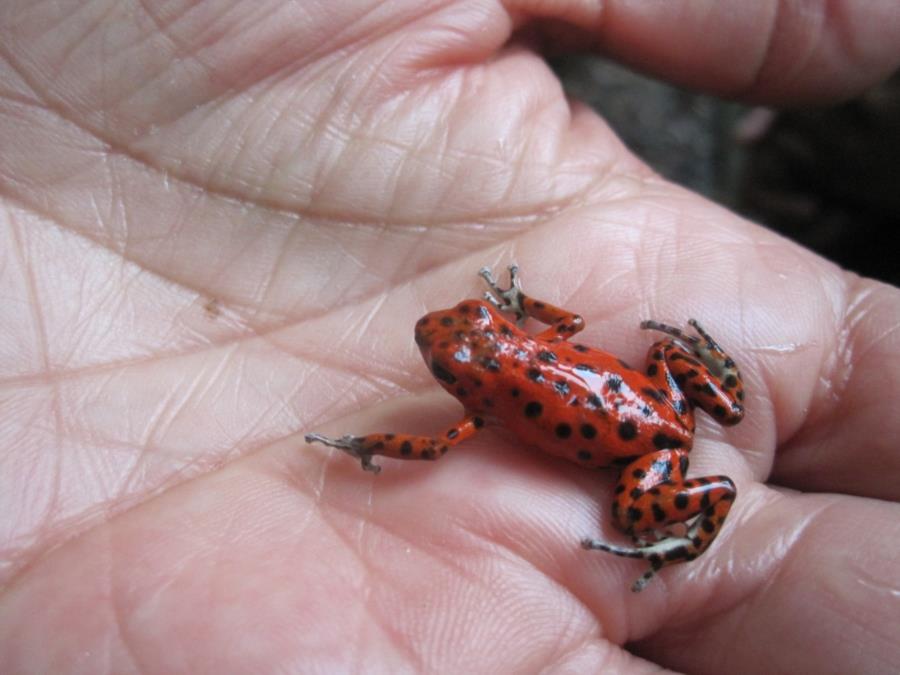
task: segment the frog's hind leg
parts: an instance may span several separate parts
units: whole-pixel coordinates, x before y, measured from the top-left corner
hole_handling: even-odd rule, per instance
[[[685,405],[685,401],[692,407],[699,407],[724,425],[734,425],[741,421],[744,413],[743,401],[744,393],[741,375],[734,361],[699,324],[696,320],[691,319],[688,324],[694,328],[698,335],[691,335],[678,328],[653,321],[643,321],[640,328],[663,332],[671,337],[653,344],[649,352],[647,362],[647,374],[661,389],[662,394],[668,393],[676,410],[688,424],[688,429],[693,429],[693,421]]]
[[[437,460],[446,453],[449,448],[471,437],[484,426],[483,418],[473,415],[469,415],[437,436],[416,436],[407,434],[375,433],[362,436],[347,435],[337,438],[328,437],[317,433],[310,433],[305,436],[306,443],[318,442],[329,447],[336,448],[359,460],[363,470],[378,474],[382,467],[372,462],[372,457],[376,455],[399,459]]]
[[[686,480],[684,476],[688,465],[687,451],[670,449],[648,454],[640,457],[625,468],[615,490],[616,497],[612,507],[615,524],[626,533],[637,538],[638,545],[634,547],[620,547],[589,538],[581,542],[584,548],[605,551],[621,556],[647,560],[652,567],[631,586],[634,592],[642,590],[658,570],[667,565],[692,560],[704,552],[717,536],[736,496],[734,482],[726,476],[713,476]],[[679,523],[687,527],[684,536],[664,536],[656,539],[656,533],[661,529]]]
[[[501,289],[488,267],[482,268],[479,273],[487,284],[490,290],[484,293],[484,298],[500,310],[514,314],[518,325],[522,325],[526,317],[530,317],[550,327],[536,336],[540,339],[556,342],[568,339],[584,328],[584,320],[580,315],[528,296],[522,291],[518,275],[518,266],[513,264],[508,267],[510,279],[510,288]]]

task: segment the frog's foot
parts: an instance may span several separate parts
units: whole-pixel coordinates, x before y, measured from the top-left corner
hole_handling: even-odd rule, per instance
[[[592,538],[586,538],[581,541],[581,546],[588,550],[599,550],[611,553],[618,556],[647,560],[652,567],[635,581],[631,587],[632,592],[639,592],[643,590],[655,575],[657,571],[665,565],[693,560],[699,553],[690,537],[667,537],[655,543],[635,548],[622,547],[608,544]]]
[[[339,438],[332,438],[316,433],[310,433],[305,436],[305,441],[308,443],[318,442],[329,447],[337,448],[360,461],[363,470],[378,474],[382,468],[371,461],[372,453],[364,451],[364,445],[365,441],[364,437],[358,437],[350,435],[345,435]]]
[[[661,332],[671,336],[685,349],[689,351],[694,352],[701,342],[701,338],[686,332],[679,328],[671,325],[651,320],[645,320],[640,323],[640,328],[646,330],[653,330]],[[694,319],[690,319],[688,323],[692,326],[698,325]]]
[[[490,269],[486,266],[480,269],[479,274],[486,282],[490,290],[484,293],[484,299],[501,311],[515,314],[517,324],[523,323],[526,316],[526,311],[524,305],[525,296],[521,288],[518,276],[518,267],[515,263],[508,266],[510,280],[510,286],[507,290],[500,288]]]
[[[736,489],[732,480],[725,476],[707,476],[690,479],[685,478],[689,463],[687,450],[679,449],[666,449],[640,456],[624,468],[616,487],[612,509],[613,521],[620,530],[631,536],[635,543],[633,547],[618,546],[591,539],[582,540],[582,546],[587,549],[600,550],[620,556],[647,560],[652,568],[631,587],[636,592],[642,590],[660,568],[692,560],[704,552],[718,535],[736,496]]]
[[[671,339],[658,342],[651,347],[648,369],[648,374],[665,387],[669,379],[666,370],[670,371],[681,392],[669,392],[675,404],[684,396],[692,406],[699,406],[723,424],[732,425],[740,422],[744,413],[743,401],[744,397],[742,378],[735,362],[701,326],[696,320],[690,319],[688,323],[696,331],[696,335],[689,334],[678,328],[654,321],[642,321],[641,328],[659,331],[669,335]],[[665,369],[657,362],[660,354],[665,361]]]
[[[655,330],[669,335],[684,349],[700,359],[703,363],[716,378],[724,380],[729,374],[740,377],[735,363],[695,319],[689,319],[688,323],[699,335],[692,335],[676,327],[650,320],[640,322],[640,328],[647,330]]]

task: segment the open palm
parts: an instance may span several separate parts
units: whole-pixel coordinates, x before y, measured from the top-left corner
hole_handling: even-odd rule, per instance
[[[542,39],[558,47],[599,41],[615,55],[684,82],[757,98],[836,96],[859,89],[897,66],[900,19],[893,4],[843,2],[817,24],[773,3],[746,3],[737,24],[726,2],[699,16],[691,3],[493,2],[138,2],[47,3],[7,0],[0,5],[0,515],[0,672],[530,671],[542,669],[637,672],[663,666],[697,671],[887,670],[900,661],[900,457],[896,448],[900,293],[862,279],[659,178],[626,151],[594,113],[565,100],[557,80],[529,47]],[[340,453],[302,443],[303,433],[434,432],[458,417],[460,407],[432,382],[411,339],[417,317],[481,292],[476,270],[520,264],[526,291],[584,315],[582,340],[639,363],[650,339],[636,328],[645,317],[677,324],[696,316],[740,362],[748,390],[746,421],[727,432],[701,413],[691,473],[726,473],[736,479],[739,497],[721,537],[697,562],[666,570],[640,595],[628,591],[642,564],[580,549],[582,536],[618,537],[607,523],[613,475],[580,470],[486,431],[435,463],[385,461],[376,477]]]

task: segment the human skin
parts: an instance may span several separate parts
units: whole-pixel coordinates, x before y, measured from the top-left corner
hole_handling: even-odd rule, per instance
[[[592,48],[679,82],[752,101],[835,101],[878,81],[900,64],[900,7],[885,2],[452,2],[114,1],[38,3],[0,2],[0,645],[1,673],[310,672],[646,672],[666,668],[698,672],[889,672],[900,666],[900,422],[895,412],[900,378],[900,292],[859,277],[658,177],[627,151],[594,113],[568,100],[533,47]],[[700,560],[664,570],[640,595],[628,590],[643,564],[579,548],[585,535],[622,541],[609,522],[613,472],[588,472],[486,431],[435,463],[386,461],[376,477],[340,453],[303,443],[303,433],[435,432],[459,417],[460,408],[429,376],[411,338],[418,316],[482,293],[475,272],[485,264],[499,271],[512,260],[520,264],[528,293],[583,314],[588,326],[578,339],[638,363],[654,336],[638,331],[639,320],[701,321],[739,362],[748,391],[746,421],[726,431],[700,412],[691,473],[731,475],[739,495],[720,538]]]

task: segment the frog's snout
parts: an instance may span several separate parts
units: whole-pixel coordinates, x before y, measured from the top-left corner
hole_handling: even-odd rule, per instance
[[[434,313],[429,313],[418,320],[415,326],[415,341],[424,355],[428,355],[430,353],[435,334],[439,325]]]
[[[415,328],[415,341],[426,358],[430,355],[436,342],[447,341],[452,333],[460,328],[461,318],[455,308],[432,312],[427,314],[417,321]]]
[[[440,350],[467,342],[473,335],[480,334],[491,327],[492,317],[483,302],[472,300],[460,302],[456,307],[432,312],[419,319],[415,326],[415,340],[426,359],[436,347]]]

